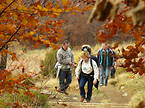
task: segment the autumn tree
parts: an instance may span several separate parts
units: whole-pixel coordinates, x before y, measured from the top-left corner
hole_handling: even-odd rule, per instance
[[[6,66],[6,62],[7,54],[9,54],[12,56],[12,60],[17,60],[16,53],[9,50],[8,47],[10,45],[16,41],[20,43],[30,42],[35,48],[39,47],[42,45],[47,47],[51,47],[56,48],[57,44],[56,43],[60,40],[63,35],[63,31],[62,27],[65,22],[63,19],[60,19],[60,16],[66,13],[76,13],[85,11],[89,8],[81,7],[80,7],[70,0],[18,0],[0,0],[0,49],[1,61],[1,65],[0,70],[1,68],[0,83],[0,95],[6,92],[13,93],[19,93],[18,89],[25,88],[26,92],[24,93],[27,95],[33,96],[33,94],[29,90],[33,87],[26,85],[28,84],[23,83],[26,79],[35,75],[28,74],[24,73],[25,68],[21,67],[15,67],[14,69],[8,70],[4,70]],[[12,70],[13,72],[16,68],[21,69],[22,75],[21,73],[15,78],[12,77]]]
[[[47,47],[51,46],[52,47],[56,47],[56,43],[63,35],[62,25],[63,25],[65,21],[57,18],[65,13],[67,13],[74,12],[72,13],[78,12],[85,11],[85,8],[84,10],[75,5],[75,3],[74,3],[69,0],[56,1],[52,1],[46,0],[42,2],[42,0],[40,1],[31,0],[31,2],[20,0],[1,0],[0,3],[0,30],[0,44],[1,48],[0,49],[1,53],[6,52],[14,56],[15,54],[10,52],[7,50],[2,50],[5,46],[9,44],[13,41],[23,42],[28,41],[32,43],[36,47],[43,45]],[[41,4],[45,4],[46,5],[41,5]]]

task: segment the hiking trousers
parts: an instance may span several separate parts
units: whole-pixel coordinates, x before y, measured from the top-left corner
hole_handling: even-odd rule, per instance
[[[61,68],[59,75],[59,86],[61,91],[65,91],[69,86],[72,80],[72,74],[70,70],[62,70]]]
[[[91,77],[85,76],[80,76],[79,83],[80,93],[81,97],[88,99],[86,100],[91,100],[92,93],[93,83],[93,79],[95,78]],[[87,88],[87,96],[86,98],[86,93],[84,88],[86,83],[88,83]]]

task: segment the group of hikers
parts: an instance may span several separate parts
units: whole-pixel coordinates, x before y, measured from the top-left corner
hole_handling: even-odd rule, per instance
[[[80,60],[77,65],[74,61],[74,56],[69,46],[70,45],[69,41],[65,40],[62,44],[62,46],[57,52],[57,62],[55,66],[55,67],[57,70],[57,76],[59,80],[59,87],[55,89],[58,91],[58,92],[67,94],[66,89],[68,88],[72,81],[72,68],[76,67],[75,72],[76,78],[78,81],[80,91],[80,95],[81,97],[80,102],[84,102],[85,99],[88,102],[90,102],[92,94],[92,92],[93,84],[97,89],[98,87],[99,86],[107,86],[108,82],[109,75],[111,75],[111,77],[114,77],[115,75],[115,67],[114,69],[115,61],[115,52],[110,48],[109,44],[105,43],[102,44],[102,48],[99,49],[96,56],[92,55],[92,53],[90,45],[83,45],[81,49],[82,54],[81,52]],[[87,93],[86,94],[84,86],[85,88],[86,83],[88,83],[87,89]]]

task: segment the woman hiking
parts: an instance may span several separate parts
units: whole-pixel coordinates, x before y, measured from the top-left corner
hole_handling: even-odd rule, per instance
[[[86,50],[85,49],[82,53],[81,58],[75,71],[76,77],[79,81],[79,86],[81,99],[79,100],[82,102],[86,99],[87,102],[90,102],[92,94],[93,83],[94,84],[98,83],[97,82],[97,81],[99,74],[98,68],[96,62],[92,59],[91,58],[91,57],[88,51]],[[86,93],[84,87],[86,83],[88,83],[87,94]]]

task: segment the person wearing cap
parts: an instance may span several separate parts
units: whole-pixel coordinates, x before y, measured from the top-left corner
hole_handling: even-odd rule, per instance
[[[58,92],[65,93],[66,93],[66,90],[69,86],[72,80],[72,75],[71,70],[72,72],[72,68],[75,64],[74,63],[74,56],[70,48],[69,47],[69,42],[66,40],[65,40],[62,45],[62,46],[57,52],[57,61],[56,66],[59,66],[58,70],[59,68],[58,80],[59,78],[59,88],[56,88]]]
[[[92,55],[92,53],[91,46],[87,44],[84,45],[83,44],[81,50],[84,51],[88,51],[90,55],[90,58],[94,60],[97,64],[98,67],[98,58],[96,56]],[[98,79],[96,84],[94,84],[94,86],[97,90],[99,86],[99,81]],[[79,80],[78,81],[79,83]]]
[[[92,55],[92,53],[91,46],[89,45],[82,45],[82,51],[88,51],[91,57],[91,59],[93,59],[97,64],[98,67],[98,61],[96,56]]]
[[[114,62],[113,58],[112,54],[113,56],[111,49],[110,49],[108,44],[107,43],[103,43],[102,46],[102,47],[103,48],[99,49],[97,57],[98,57],[98,61],[100,73],[100,86],[105,86],[103,85],[107,86],[108,82],[109,75],[113,66]]]
[[[76,77],[78,81],[79,79],[79,85],[81,100],[79,101],[83,102],[85,98],[87,102],[90,102],[92,94],[92,90],[93,84],[96,84],[97,82],[98,76],[99,78],[99,73],[97,65],[95,61],[91,59],[91,57],[88,51],[87,50],[83,50],[82,52],[81,59],[79,62],[77,67],[75,71]],[[86,93],[84,88],[86,83],[88,83],[87,93]]]

